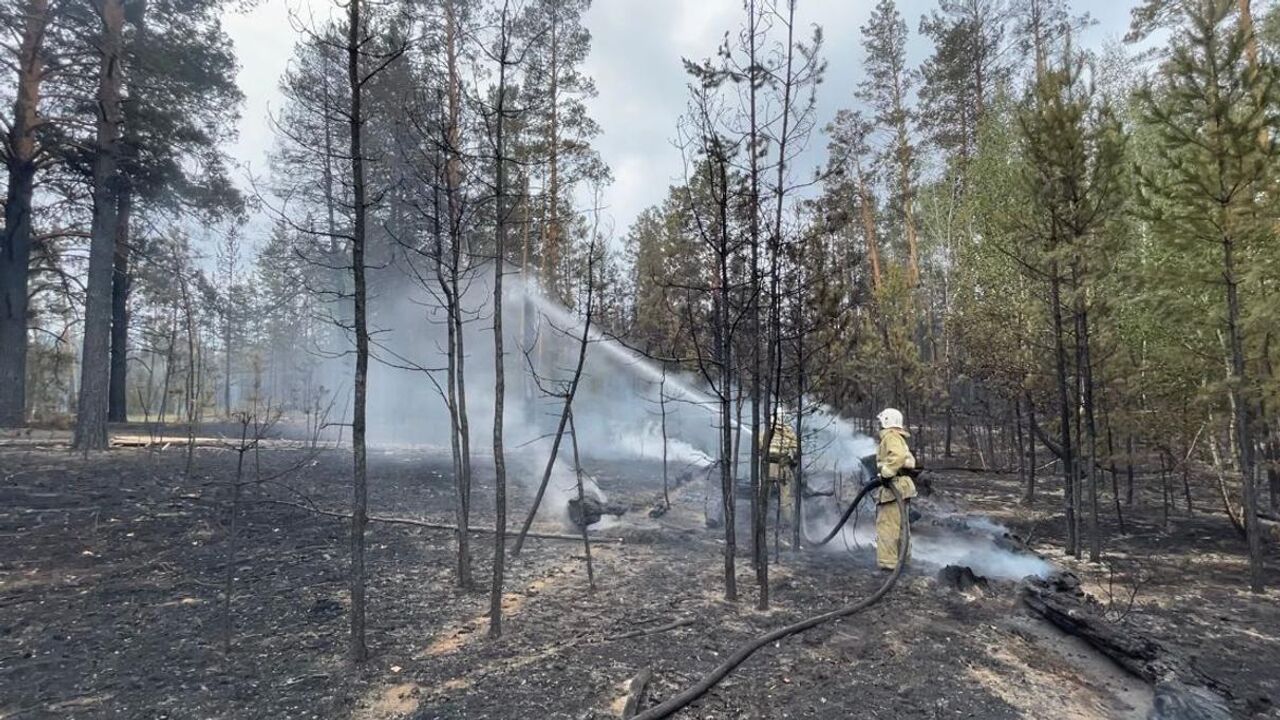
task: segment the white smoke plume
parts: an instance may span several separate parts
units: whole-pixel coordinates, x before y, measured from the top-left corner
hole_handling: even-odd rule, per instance
[[[1045,577],[1054,569],[1048,562],[1032,554],[1016,551],[998,540],[1008,535],[1007,529],[983,517],[959,516],[932,506],[923,506],[921,520],[912,524],[911,561],[936,569],[949,565],[968,566],[978,575],[990,578],[1016,580],[1031,575]],[[875,511],[871,503],[865,503],[842,529],[840,534],[824,547],[827,551],[841,553],[856,549],[873,550],[875,543]],[[817,540],[830,531],[845,507],[829,502],[805,512],[805,531],[807,537]]]

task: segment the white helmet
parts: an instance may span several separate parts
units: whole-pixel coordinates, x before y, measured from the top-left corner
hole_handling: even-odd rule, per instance
[[[891,428],[904,429],[903,418],[901,411],[893,408],[886,408],[877,415],[877,419],[882,429],[887,429]]]

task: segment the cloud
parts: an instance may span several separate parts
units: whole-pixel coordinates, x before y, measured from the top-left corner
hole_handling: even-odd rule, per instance
[[[585,69],[595,79],[599,94],[589,102],[589,110],[603,130],[595,144],[617,179],[603,198],[619,235],[623,235],[640,210],[663,201],[669,186],[684,176],[679,152],[672,144],[678,117],[685,110],[687,81],[681,58],[697,59],[713,55],[728,30],[734,32],[743,14],[742,0],[596,0],[584,19],[594,41]],[[238,80],[246,98],[239,138],[230,152],[238,162],[260,175],[266,171],[267,153],[274,143],[267,112],[279,109],[278,80],[289,62],[296,36],[289,13],[325,18],[336,6],[329,0],[266,0],[247,13],[226,13],[224,20],[242,64]],[[862,76],[863,47],[860,31],[875,4],[870,0],[799,0],[797,36],[807,37],[814,22],[822,25],[825,37],[824,55],[829,63],[824,83],[819,88],[815,135],[794,169],[797,177],[804,176],[823,161],[826,142],[820,131],[838,109],[855,105],[853,92]],[[1089,12],[1100,22],[1083,37],[1083,44],[1098,47],[1103,39],[1122,35],[1133,0],[1106,3],[1101,0],[1083,0],[1074,4],[1077,12]],[[909,63],[916,67],[931,52],[928,43],[917,34],[919,19],[936,5],[931,0],[900,0],[899,8],[910,30]]]

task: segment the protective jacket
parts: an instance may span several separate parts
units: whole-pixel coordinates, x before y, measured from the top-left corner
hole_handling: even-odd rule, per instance
[[[767,478],[777,485],[782,516],[790,523],[794,509],[794,483],[796,458],[798,443],[794,431],[787,424],[779,422],[774,425],[774,431],[768,447],[764,448],[764,432],[762,428],[758,441],[767,458]]]
[[[915,468],[916,462],[905,440],[907,433],[903,430],[896,428],[888,428],[881,431],[877,455],[877,468],[882,479],[894,478],[894,485],[904,500],[916,497],[917,493],[915,485],[911,478],[899,474],[903,468]],[[890,503],[894,501],[893,494],[886,488],[881,488],[878,492],[877,503]]]

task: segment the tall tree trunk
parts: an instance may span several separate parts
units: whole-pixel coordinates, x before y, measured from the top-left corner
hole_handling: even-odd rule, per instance
[[[1099,520],[1099,487],[1097,445],[1097,432],[1095,418],[1092,365],[1088,316],[1086,300],[1081,292],[1079,308],[1078,342],[1081,349],[1079,371],[1083,387],[1082,404],[1086,437],[1082,444],[1087,453],[1086,467],[1088,472],[1090,512],[1089,520],[1090,542],[1090,561],[1099,563],[1101,554],[1101,542]]]
[[[1134,500],[1134,439],[1132,434],[1128,434],[1126,441],[1126,481],[1125,504],[1132,507]]]
[[[757,75],[760,71],[756,56],[756,44],[758,28],[758,14],[755,0],[747,0],[748,75],[749,119],[747,151],[749,155],[749,193],[746,210],[749,215],[750,271],[750,285],[751,399],[750,474],[752,529],[752,560],[760,593],[758,603],[761,609],[767,608],[768,599],[766,510],[762,501],[767,490],[761,470],[763,452],[761,446],[762,396],[762,376],[760,298],[762,287],[760,260],[760,170],[759,166],[760,144],[760,128],[757,115]]]
[[[577,497],[580,508],[584,508],[585,492],[582,467],[580,457],[578,441],[572,410],[570,408],[569,413],[570,433],[576,483]],[[595,592],[594,573],[588,527],[584,517],[581,526],[581,534],[583,543],[588,580],[588,587],[591,592]]]
[[[548,30],[550,41],[548,105],[549,113],[548,136],[548,161],[549,183],[547,191],[547,209],[544,245],[542,249],[542,278],[547,295],[558,302],[567,304],[567,298],[559,275],[562,252],[560,244],[559,201],[560,188],[559,165],[559,115],[558,111],[559,69],[558,63],[559,27],[556,3],[550,3],[551,18]]]
[[[668,438],[667,409],[667,397],[665,393],[665,387],[667,376],[667,368],[664,362],[662,366],[662,375],[660,385],[660,402],[662,450],[663,496],[664,508],[670,509],[671,505],[669,493],[668,452],[669,445]]]
[[[99,40],[99,70],[97,96],[97,120],[93,177],[93,210],[84,320],[84,334],[80,383],[73,446],[80,451],[105,450],[108,444],[107,427],[111,318],[111,287],[117,211],[119,142],[121,127],[121,57],[123,26],[123,0],[96,0],[95,7],[102,24]]]
[[[795,467],[792,480],[792,550],[799,551],[801,547],[801,529],[803,505],[802,492],[804,485],[804,443],[803,439],[804,396],[806,389],[806,367],[804,349],[805,328],[802,324],[803,320],[799,307],[797,307],[796,368],[796,415],[795,426],[796,448]]]
[[[504,2],[500,17],[501,49],[499,68],[495,130],[495,213],[496,221],[493,295],[494,369],[494,397],[493,450],[495,470],[495,538],[493,568],[490,599],[488,636],[494,639],[501,636],[502,594],[505,568],[506,488],[505,456],[503,438],[505,386],[502,297],[503,275],[507,234],[505,128],[507,69],[509,48],[508,3]]]
[[[187,259],[184,258],[178,270],[178,282],[186,330],[187,348],[188,352],[184,394],[187,442],[185,450],[185,476],[190,479],[193,474],[197,416],[199,404],[199,381],[201,366],[199,361],[197,327],[194,304],[189,283]]]
[[[44,75],[43,48],[45,33],[50,17],[48,0],[28,0],[25,9],[25,20],[18,58],[18,74],[12,126],[7,138],[8,179],[3,228],[0,235],[0,426],[19,426],[25,423],[25,396],[28,306],[28,274],[33,241],[31,220],[35,178],[37,170],[35,132],[41,122],[38,113],[41,84]]]
[[[353,318],[356,347],[352,425],[353,463],[353,502],[351,532],[351,566],[350,579],[351,615],[350,656],[353,663],[362,664],[368,656],[365,634],[366,597],[365,556],[365,532],[367,521],[366,409],[369,342],[366,313],[365,247],[366,195],[362,142],[363,116],[363,83],[360,66],[362,39],[361,0],[349,0],[346,52],[350,95],[349,128],[349,149],[353,204],[353,221],[351,239],[353,287]]]
[[[1035,407],[1031,400],[1029,392],[1027,393],[1028,427],[1027,439],[1028,459],[1028,471],[1026,491],[1026,498],[1029,505],[1034,503],[1035,496],[1037,467],[1036,440],[1034,433],[1029,430],[1036,425]]]
[[[1068,386],[1068,374],[1061,294],[1061,279],[1055,263],[1051,271],[1051,306],[1055,346],[1055,370],[1058,399],[1064,484],[1064,509],[1067,527],[1067,552],[1078,557],[1079,547],[1075,509],[1075,473],[1071,429],[1071,407]]]
[[[1020,483],[1024,489],[1022,500],[1024,504],[1031,504],[1033,497],[1033,486],[1029,480],[1026,466],[1027,458],[1025,450],[1022,402],[1020,396],[1015,398],[1014,404],[1016,455],[1016,462]]]
[[[127,393],[128,385],[128,343],[130,316],[127,308],[132,282],[130,265],[131,245],[131,219],[134,196],[131,179],[136,173],[140,141],[127,116],[122,102],[122,120],[124,124],[120,154],[120,185],[118,197],[112,284],[112,318],[108,418],[114,422],[126,422],[128,413]],[[125,21],[134,27],[133,45],[138,46],[145,42],[147,0],[135,0],[125,4]]]
[[[721,432],[720,467],[722,515],[724,525],[724,591],[726,601],[737,602],[736,569],[736,506],[735,497],[737,450],[735,439],[741,437],[741,422],[734,422],[734,384],[731,314],[729,303],[729,260],[732,253],[729,232],[728,200],[730,181],[725,159],[720,156],[717,160],[718,167],[711,168],[711,159],[707,164],[712,170],[713,183],[719,183],[724,192],[717,199],[719,229],[718,234],[716,291],[713,297],[713,307],[716,318],[713,329],[719,371],[720,427]]]
[[[1264,572],[1261,531],[1258,515],[1257,485],[1253,451],[1251,403],[1241,395],[1248,385],[1244,356],[1243,334],[1240,325],[1240,303],[1238,293],[1239,280],[1235,268],[1235,239],[1224,232],[1221,242],[1223,250],[1223,276],[1226,287],[1227,331],[1230,351],[1231,377],[1228,387],[1235,413],[1237,450],[1241,475],[1246,534],[1249,550],[1250,590],[1260,594],[1264,589]]]
[[[450,257],[449,276],[447,282],[449,362],[449,396],[453,443],[456,459],[455,472],[457,541],[456,580],[460,588],[468,588],[472,585],[469,533],[470,502],[472,481],[469,424],[466,407],[465,358],[459,278],[463,238],[462,219],[461,107],[456,8],[454,0],[445,2],[446,36],[446,50],[448,70],[447,119],[444,127],[446,156],[445,179]],[[444,262],[442,250],[437,242],[437,264]]]
[[[123,188],[117,199],[117,222],[115,236],[112,288],[112,310],[109,403],[108,419],[113,422],[127,422],[128,328],[129,324],[128,301],[131,286],[130,263],[130,223],[132,203],[132,194],[128,188]]]
[[[860,161],[856,161],[855,168],[857,180],[859,199],[859,210],[867,247],[868,259],[872,272],[872,287],[877,297],[882,285],[882,275],[878,239],[871,195],[861,168]]]

